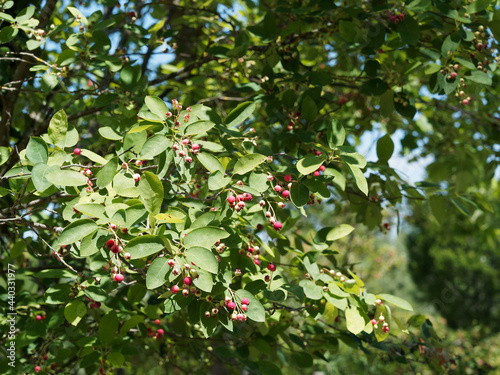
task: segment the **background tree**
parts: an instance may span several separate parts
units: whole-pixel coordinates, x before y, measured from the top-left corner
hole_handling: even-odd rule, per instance
[[[102,0],[79,4],[49,1],[19,9],[21,2],[1,1],[2,115],[0,133],[2,264],[8,271],[3,282],[5,310],[18,313],[14,331],[17,356],[15,372],[77,373],[107,373],[115,369],[147,372],[227,373],[302,373],[327,368],[344,344],[402,371],[449,371],[457,364],[424,315],[405,316],[413,308],[391,287],[374,290],[354,272],[361,273],[342,239],[362,236],[365,230],[399,228],[405,201],[429,201],[433,212],[472,216],[488,207],[481,192],[487,192],[498,163],[497,65],[498,13],[495,2],[484,0],[463,3],[420,0],[406,2],[269,1],[265,2],[121,2]],[[402,155],[433,158],[428,182],[413,182],[391,166],[396,142],[401,144]],[[375,156],[368,160],[355,149],[366,137],[374,139]],[[4,372],[13,370],[8,357],[0,365]],[[10,348],[9,333],[2,335],[2,348]],[[8,333],[13,326],[4,317],[1,323]],[[316,206],[331,216],[319,216]]]

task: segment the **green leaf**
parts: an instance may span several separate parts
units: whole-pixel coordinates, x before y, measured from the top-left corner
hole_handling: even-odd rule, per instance
[[[74,243],[91,234],[98,230],[98,226],[93,220],[87,219],[81,219],[69,224],[63,231],[60,236],[58,240],[58,245],[65,245]]]
[[[406,14],[404,18],[398,25],[397,30],[400,35],[402,40],[407,43],[411,46],[415,46],[418,44],[420,37],[420,30],[418,22],[414,18],[407,14]]]
[[[304,293],[306,297],[314,300],[318,300],[322,298],[323,296],[323,288],[315,283],[314,281],[305,279],[299,282],[299,285],[304,289]]]
[[[31,137],[28,143],[26,150],[26,155],[29,160],[34,164],[41,163],[46,164],[48,159],[48,146],[42,138],[36,137]]]
[[[389,134],[386,134],[377,141],[377,147],[376,149],[378,158],[380,163],[385,164],[387,164],[389,159],[390,159],[394,151],[394,144]]]
[[[115,311],[111,310],[105,315],[101,319],[99,325],[98,335],[100,340],[104,346],[108,346],[113,340],[117,336],[117,332],[119,323],[118,318]]]
[[[487,74],[483,72],[478,70],[475,70],[470,73],[470,75],[466,75],[465,78],[470,81],[477,83],[491,86],[492,84],[492,78]]]
[[[68,7],[66,8],[75,18],[79,18],[79,21],[83,23],[84,25],[88,25],[89,23],[87,19],[77,8],[72,7]]]
[[[68,129],[68,125],[67,116],[64,110],[59,110],[61,111],[56,112],[50,121],[48,129],[48,133],[50,141],[57,146],[61,142],[63,142],[65,138]]]
[[[193,280],[193,284],[198,288],[203,291],[209,293],[212,291],[213,285],[213,278],[211,274],[211,273],[205,271],[200,269],[198,272],[199,276]]]
[[[77,326],[78,324],[85,315],[87,311],[86,305],[81,301],[77,300],[73,300],[66,305],[64,309],[64,315],[67,321],[72,325]]]
[[[108,161],[108,160],[95,153],[91,151],[86,149],[82,149],[81,155],[86,157],[94,162],[98,164],[105,165]]]
[[[231,181],[231,177],[225,177],[223,173],[222,173],[218,171],[217,172],[210,174],[209,178],[208,179],[208,184],[209,190],[219,190],[223,188],[228,185]]]
[[[124,252],[130,253],[132,259],[140,259],[159,252],[165,247],[164,243],[160,237],[153,235],[145,235],[143,236],[136,237],[129,241],[125,247]]]
[[[314,172],[314,171],[318,170],[325,160],[325,156],[323,155],[319,156],[309,155],[297,161],[296,167],[299,172],[304,175],[307,175]]]
[[[201,134],[206,132],[211,129],[215,126],[215,123],[210,121],[198,121],[191,123],[187,123],[187,125],[180,128],[179,134],[184,135],[182,136]]]
[[[249,319],[255,322],[265,322],[265,310],[261,303],[253,294],[248,291],[243,289],[240,289],[235,292],[235,294],[239,300],[236,302],[241,303],[241,299],[248,298],[249,302],[248,306],[248,310],[246,314]]]
[[[298,351],[292,354],[292,361],[300,368],[307,368],[312,367],[314,363],[313,358],[309,353],[301,351]]]
[[[112,352],[107,355],[107,360],[112,366],[116,368],[120,367],[124,364],[125,360],[125,358],[123,354],[119,352]]]
[[[149,138],[144,144],[139,158],[142,159],[153,159],[153,158],[172,146],[172,141],[165,137],[165,136],[160,134],[156,134]]]
[[[100,135],[104,138],[110,140],[119,140],[123,139],[123,136],[119,135],[113,128],[109,127],[105,126],[107,127],[100,127],[99,130],[98,129]]]
[[[355,180],[356,184],[360,191],[364,193],[366,195],[368,195],[368,186],[366,178],[360,168],[346,164],[347,168],[349,169]]]
[[[53,170],[47,173],[45,177],[48,181],[55,185],[60,186],[78,186],[87,185],[87,178],[83,174],[67,169],[56,169],[58,170]]]
[[[324,310],[323,315],[327,324],[333,324],[335,320],[338,315],[338,308],[333,305],[329,302],[328,301],[325,305],[325,309]]]
[[[356,166],[361,169],[365,167],[367,163],[365,158],[360,154],[356,152],[354,148],[349,146],[340,146],[338,147],[341,152],[339,156],[344,162],[352,166]]]
[[[166,113],[170,111],[168,107],[164,101],[158,97],[150,96],[146,96],[145,99],[145,103],[148,108],[150,111],[161,119],[166,119]]]
[[[266,191],[269,187],[266,174],[262,173],[253,172],[250,176],[249,179],[249,186],[256,191],[260,193]]]
[[[361,90],[364,95],[371,96],[376,96],[384,94],[388,89],[389,88],[388,84],[384,81],[378,78],[376,78],[368,81],[361,86]]]
[[[467,12],[470,14],[474,14],[486,9],[490,6],[491,2],[491,0],[475,0],[469,4],[467,8]]]
[[[105,207],[100,204],[96,203],[86,203],[82,204],[78,204],[73,207],[82,213],[89,216],[107,220],[109,220],[106,215],[105,212]]]
[[[62,278],[72,278],[74,279],[78,276],[67,269],[45,269],[34,274],[33,277],[40,278],[55,278],[59,279]]]
[[[251,171],[256,167],[265,161],[267,157],[261,154],[256,153],[252,154],[249,154],[239,158],[235,165],[233,169],[233,174],[243,175]]]
[[[206,169],[211,172],[214,173],[218,171],[224,174],[225,170],[225,169],[219,159],[211,154],[204,152],[200,152],[197,156],[197,158]]]
[[[8,161],[10,155],[9,148],[5,147],[1,146],[3,147],[0,147],[0,166],[7,162],[7,159]]]
[[[172,269],[168,264],[168,258],[164,257],[157,257],[151,264],[147,272],[146,277],[146,285],[147,289],[154,289],[159,287],[163,285],[167,280],[168,282],[167,273]]]
[[[310,123],[313,122],[316,118],[318,114],[318,110],[316,102],[309,96],[307,96],[302,100],[301,107],[301,112],[302,116],[306,121]]]
[[[216,258],[214,254],[209,250],[205,248],[201,247],[191,247],[185,254],[188,261],[193,263],[196,266],[211,273],[217,274],[218,270],[218,263]]]
[[[103,188],[105,187],[112,182],[114,177],[116,174],[118,166],[118,157],[115,156],[105,164],[103,168],[96,175],[97,179],[96,183],[98,187]]]
[[[309,199],[309,190],[305,184],[299,183],[293,183],[291,188],[290,191],[290,198],[293,204],[297,207],[302,207],[306,205],[308,203]]]
[[[209,249],[220,239],[228,237],[229,233],[219,228],[215,227],[205,227],[201,228],[197,228],[189,232],[184,239],[184,245],[187,249],[197,246]]]
[[[383,300],[395,305],[396,306],[409,311],[413,311],[413,309],[410,303],[403,299],[399,297],[388,294],[377,294],[377,297]]]
[[[46,176],[50,173],[59,170],[59,167],[54,165],[53,166],[49,166],[46,164],[39,163],[34,166],[31,173],[32,180],[35,187],[39,192],[45,191],[53,185],[50,181],[47,180]]]
[[[138,188],[146,209],[151,213],[156,213],[160,211],[164,196],[164,191],[163,186],[159,178],[154,174],[147,171],[143,173],[143,174],[139,183]]]
[[[185,219],[181,217],[177,217],[171,214],[163,213],[161,213],[154,216],[156,220],[160,223],[182,223],[186,220]]]
[[[349,331],[356,335],[364,330],[366,324],[365,320],[363,316],[360,312],[359,309],[353,306],[349,306],[345,311],[346,325]]]
[[[230,128],[234,127],[247,120],[252,114],[256,108],[256,104],[253,102],[244,102],[239,105],[228,114],[225,121],[227,127]]]
[[[336,146],[340,146],[344,144],[346,133],[345,135],[345,130],[344,128],[337,119],[332,119],[332,121],[328,124],[327,133],[327,138],[328,144],[331,149],[335,148]]]
[[[344,237],[350,234],[354,229],[355,228],[347,224],[342,224],[330,230],[327,235],[326,238],[327,241],[334,241]]]

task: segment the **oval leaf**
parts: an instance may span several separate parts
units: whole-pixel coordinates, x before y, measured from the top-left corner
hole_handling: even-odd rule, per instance
[[[406,310],[413,311],[413,309],[410,303],[403,299],[399,297],[388,294],[378,294],[377,297],[383,300],[393,304],[396,306]]]
[[[188,261],[193,263],[196,266],[211,273],[217,274],[218,270],[218,263],[216,258],[214,254],[209,250],[205,248],[201,247],[191,247],[185,254]]]
[[[163,200],[164,195],[164,191],[162,183],[158,177],[154,174],[150,172],[144,172],[142,176],[138,186],[139,192],[141,197],[144,202],[145,208],[151,213],[160,211]]]
[[[58,245],[68,245],[80,240],[85,237],[93,233],[98,230],[98,226],[93,220],[89,219],[82,219],[73,222],[66,227],[61,234],[58,240]]]
[[[87,311],[87,308],[83,302],[78,300],[75,300],[70,302],[65,306],[64,311],[64,315],[67,321],[71,324],[75,326],[79,323]]]
[[[306,175],[312,173],[318,169],[322,164],[326,158],[322,155],[318,156],[309,155],[299,160],[296,165],[297,169],[301,174]]]
[[[219,228],[213,227],[204,227],[202,228],[197,228],[189,232],[184,239],[184,246],[189,249],[196,246],[203,247],[208,249],[212,247],[218,240],[228,237],[229,233]]]
[[[164,248],[164,244],[160,237],[153,235],[146,235],[137,237],[128,242],[123,251],[130,253],[132,259],[137,259],[149,256],[156,253],[160,251]]]
[[[146,105],[150,111],[161,119],[165,119],[166,118],[166,114],[169,110],[168,106],[166,104],[163,100],[158,97],[152,96],[146,96],[145,99],[145,103]]]
[[[249,302],[248,306],[248,310],[246,314],[249,319],[258,322],[265,322],[265,310],[260,302],[253,294],[246,290],[241,289],[237,291],[236,290],[235,295],[240,299],[236,301],[239,305],[241,303],[241,299],[248,298]]]
[[[239,158],[235,165],[233,170],[233,174],[238,174],[242,175],[247,173],[251,171],[256,167],[265,161],[267,158],[266,156],[259,154],[255,153],[253,154],[249,154]]]
[[[168,279],[167,274],[171,269],[168,263],[168,259],[164,257],[156,258],[151,264],[147,272],[146,277],[146,287],[149,289],[154,289],[159,287],[163,285]]]
[[[252,114],[255,110],[256,104],[252,102],[244,102],[239,105],[229,113],[226,119],[226,127],[230,128],[234,127],[248,119]]]
[[[342,224],[330,230],[327,235],[326,240],[329,241],[334,241],[338,239],[342,238],[350,234],[354,229],[355,228],[347,224]]]
[[[48,159],[48,146],[42,138],[36,137],[31,137],[27,146],[26,151],[26,157],[34,164],[41,163],[46,164]]]

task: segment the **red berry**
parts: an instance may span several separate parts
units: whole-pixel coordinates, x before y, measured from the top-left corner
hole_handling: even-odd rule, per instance
[[[254,262],[256,265],[260,265],[260,260],[259,259],[255,259]]]
[[[287,198],[291,195],[290,194],[289,190],[285,190],[282,192],[282,196],[285,198]]]
[[[238,194],[237,197],[237,201],[239,202],[244,201],[244,196],[242,194]]]
[[[320,171],[325,171],[326,167],[323,165],[322,164],[319,168]]]
[[[42,316],[41,315],[37,315],[36,318],[36,320],[40,321],[41,319],[42,321]]]
[[[456,72],[452,72],[450,75],[451,79],[455,79],[457,77],[457,73]]]
[[[245,193],[244,196],[244,200],[248,202],[251,201],[252,201],[253,198],[251,194],[249,193]]]
[[[317,177],[318,176],[320,176],[320,172],[321,171],[318,170],[314,171],[313,175]]]
[[[192,280],[194,280],[190,277],[186,277],[185,279],[184,277],[184,284],[188,285],[189,286],[193,285],[192,284]]]
[[[111,249],[115,244],[115,241],[113,239],[109,239],[106,243],[105,246]]]
[[[118,245],[117,246],[116,244],[111,247],[111,252],[115,254],[119,254],[117,253],[121,252],[122,248]]]
[[[288,175],[285,175],[284,179],[286,182],[290,182],[292,179],[291,175],[287,174]]]
[[[376,319],[372,319],[371,321],[372,325],[376,325],[377,324],[377,320]]]
[[[195,151],[200,149],[200,145],[198,144],[192,144],[192,147],[191,145],[192,150],[196,150]]]
[[[229,204],[234,204],[236,200],[237,199],[233,196],[228,196],[227,200]]]
[[[116,224],[110,224],[110,229],[114,230],[118,229],[117,228]]]
[[[160,320],[158,319],[156,319],[155,322],[155,324],[159,325],[160,324]]]
[[[242,305],[243,304],[249,305],[249,299],[247,298],[243,298],[241,301]]]
[[[175,286],[172,286],[171,290],[173,294],[176,294],[180,289],[177,285],[173,285]]]
[[[82,152],[83,151],[79,148],[75,148],[73,152],[75,156],[76,155],[77,156],[81,154]]]
[[[116,274],[114,279],[115,279],[116,282],[120,283],[124,280],[124,276],[121,274]]]
[[[318,156],[322,155],[322,152],[320,151],[316,151],[316,153],[314,153]]]
[[[274,229],[278,231],[282,229],[282,223],[278,221],[276,221],[273,225]]]
[[[193,161],[194,160],[190,157],[188,155],[185,159],[186,162],[188,163],[192,163]]]
[[[248,305],[244,304],[242,304],[241,309],[246,312],[247,310],[248,312]]]
[[[267,269],[272,272],[276,271],[276,267],[273,263],[269,263],[267,266]]]
[[[158,329],[157,333],[161,335],[165,334],[164,333],[164,330],[160,328],[161,329]]]
[[[35,366],[34,370],[36,371],[34,372],[38,372],[37,373],[41,371],[41,367],[39,366]]]
[[[227,306],[230,310],[234,310],[236,306],[234,302],[233,303],[232,301],[228,303]]]
[[[277,193],[281,192],[282,188],[280,187],[282,186],[276,185],[274,189]]]
[[[49,359],[48,358],[48,356],[47,355],[43,355],[42,359],[45,360]]]

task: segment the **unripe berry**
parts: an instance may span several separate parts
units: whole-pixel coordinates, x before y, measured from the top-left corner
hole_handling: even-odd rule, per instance
[[[245,203],[243,201],[239,201],[241,202],[238,202],[238,205],[240,208],[244,208],[245,207]]]
[[[211,314],[209,311],[206,311],[204,314],[204,315],[206,318],[210,318]]]
[[[127,253],[124,254],[124,257],[126,260],[130,260],[131,258],[131,254],[127,252]]]
[[[282,223],[278,221],[276,221],[273,225],[274,229],[278,231],[280,231],[282,228]]]
[[[186,162],[187,163],[192,163],[193,161],[193,159],[192,158],[188,156],[188,158],[187,156],[185,160]]]
[[[120,283],[124,280],[124,276],[121,274],[116,274],[114,278],[115,281],[119,283]]]
[[[237,185],[241,187],[242,185],[243,187],[243,183],[240,179],[238,182],[237,180]]]
[[[181,149],[178,153],[178,154],[180,157],[184,157],[185,156],[185,152],[182,150]]]
[[[266,205],[265,201],[263,200],[262,199],[259,203],[260,206],[263,207]]]
[[[75,148],[73,152],[75,156],[76,155],[77,156],[81,154],[82,152],[83,151],[79,148]]]
[[[118,229],[117,228],[116,224],[110,224],[110,229],[114,230]]]
[[[278,202],[278,207],[283,208],[285,208],[285,203],[283,202]]]
[[[140,179],[141,178],[139,174],[135,174],[132,176],[135,182],[138,182]]]
[[[274,263],[270,263],[267,265],[267,269],[272,272],[276,271],[276,265],[275,267]]]
[[[187,138],[186,138],[181,142],[185,145],[188,145],[190,142],[191,141]]]
[[[127,169],[128,168],[128,164],[124,162],[122,164],[122,169]]]
[[[184,297],[187,297],[189,294],[189,290],[187,289],[183,289],[182,293]]]
[[[217,308],[213,308],[212,311],[212,315],[214,316],[218,314],[219,310]]]
[[[175,264],[175,260],[171,259],[167,262],[168,264],[171,268],[174,267]]]
[[[281,192],[282,188],[280,187],[282,186],[276,185],[274,189],[277,193]]]
[[[267,179],[269,182],[273,181],[274,177],[272,175],[268,175],[267,178]]]
[[[236,269],[234,273],[235,273],[235,276],[240,276],[241,274],[241,270],[240,269]]]

